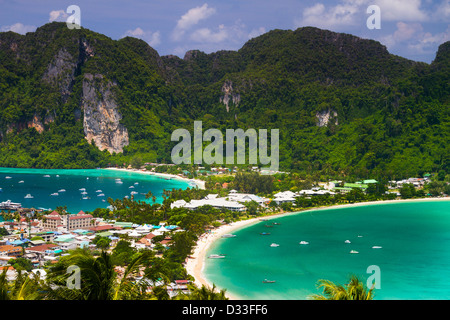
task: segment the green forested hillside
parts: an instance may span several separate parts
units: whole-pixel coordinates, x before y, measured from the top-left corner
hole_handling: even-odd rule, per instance
[[[450,42],[442,44],[432,64],[418,63],[391,54],[378,42],[315,28],[301,28],[294,31],[274,30],[249,41],[239,51],[224,51],[208,54],[198,51],[188,51],[183,59],[173,56],[161,56],[143,41],[129,37],[116,41],[87,29],[69,30],[64,23],[50,23],[24,36],[9,32],[0,34],[0,166],[73,168],[104,166],[110,163],[123,163],[138,155],[145,161],[171,162],[170,151],[176,143],[170,141],[170,134],[177,128],[192,129],[194,120],[203,121],[203,130],[216,127],[224,132],[226,128],[280,129],[280,169],[334,176],[344,176],[399,178],[442,170],[449,172],[450,157],[449,86]],[[98,87],[96,100],[105,103],[104,91],[98,88],[110,87],[122,118],[120,122],[128,129],[129,143],[123,147],[123,153],[111,154],[106,150],[101,151],[85,139],[83,107],[86,102],[86,76],[102,75],[94,86]],[[328,116],[328,124],[318,121],[322,116]]]

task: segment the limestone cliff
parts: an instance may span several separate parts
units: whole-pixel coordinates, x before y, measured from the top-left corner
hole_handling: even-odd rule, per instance
[[[220,102],[224,104],[226,107],[228,113],[229,111],[229,104],[230,100],[236,105],[238,105],[240,101],[240,97],[241,98],[239,93],[235,93],[234,94],[232,85],[233,85],[232,81],[228,80],[226,80],[223,85],[221,91],[223,92],[224,96],[220,98]]]
[[[338,119],[337,117],[338,115],[336,111],[329,109],[321,112],[317,112],[316,114],[317,122],[316,120],[316,125],[320,127],[327,126],[332,120],[335,125],[338,125]]]
[[[90,144],[92,140],[100,150],[107,150],[111,153],[118,153],[123,152],[123,147],[129,144],[128,130],[120,123],[122,117],[118,110],[119,109],[112,89],[116,85],[109,81],[105,80],[103,76],[98,74],[94,75],[85,73],[82,88],[82,100],[81,105],[84,116],[83,122],[85,137]]]

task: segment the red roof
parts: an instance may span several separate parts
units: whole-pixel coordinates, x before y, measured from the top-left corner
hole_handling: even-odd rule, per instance
[[[91,227],[87,229],[97,232],[98,231],[103,231],[108,230],[115,229],[117,228],[112,225],[101,225],[93,227]]]
[[[24,250],[35,251],[44,252],[46,250],[57,247],[59,246],[52,244],[43,244],[41,245],[35,246],[27,248]]]
[[[89,214],[86,214],[82,211],[81,210],[78,214],[69,216],[70,221],[71,220],[76,219],[93,218],[93,216]]]
[[[54,211],[48,215],[44,216],[47,218],[45,219],[61,220],[61,216],[60,215],[57,211]]]

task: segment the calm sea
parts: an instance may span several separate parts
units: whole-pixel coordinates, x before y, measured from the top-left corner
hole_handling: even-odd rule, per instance
[[[218,253],[226,254],[226,259],[207,259],[204,271],[205,277],[220,288],[225,288],[232,294],[243,299],[307,299],[313,294],[322,293],[316,287],[317,280],[326,279],[345,285],[349,275],[355,274],[365,281],[369,277],[376,274],[367,268],[374,265],[379,268],[379,282],[380,288],[375,290],[375,299],[450,299],[450,201],[421,201],[371,205],[309,211],[256,224],[235,232],[236,238],[221,238],[212,245],[207,254]],[[263,283],[264,279],[275,280],[275,283]],[[278,243],[279,247],[271,247],[271,243]],[[310,244],[300,245],[300,241],[305,241]],[[275,221],[281,224],[269,227]],[[260,235],[267,231],[271,235]],[[360,253],[350,253],[352,249]]]
[[[122,199],[126,196],[130,197],[132,191],[135,200],[150,201],[145,199],[145,194],[150,191],[157,197],[156,202],[162,203],[162,194],[164,189],[184,189],[190,186],[190,182],[174,179],[170,180],[154,175],[104,169],[94,169],[84,170],[72,169],[68,170],[50,169],[28,169],[0,168],[0,201],[10,200],[21,203],[24,208],[37,208],[54,209],[58,206],[67,206],[69,213],[77,213],[81,210],[86,211],[91,211],[97,208],[104,208],[108,206],[107,198]],[[34,198],[25,198],[29,194]],[[121,183],[115,179],[120,179]]]

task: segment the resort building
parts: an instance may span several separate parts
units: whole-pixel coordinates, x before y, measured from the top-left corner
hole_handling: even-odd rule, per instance
[[[48,215],[46,215],[44,220],[42,223],[41,227],[46,230],[56,231],[62,227],[68,231],[85,228],[86,229],[92,227],[93,216],[89,214],[86,214],[82,211],[75,215],[73,214],[60,215],[57,211],[54,211]]]
[[[8,245],[2,245],[4,246],[0,246],[0,256],[6,256],[13,257],[18,256],[22,254],[22,248],[18,246]]]
[[[242,204],[236,201],[231,201],[224,198],[218,198],[218,194],[211,194],[203,199],[199,200],[192,200],[188,203],[183,200],[178,200],[171,204],[171,208],[183,207],[188,209],[195,210],[202,206],[209,205],[217,209],[224,209],[241,212],[246,210],[246,207]]]

